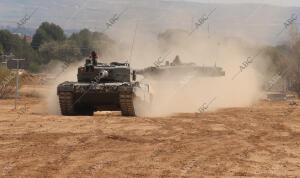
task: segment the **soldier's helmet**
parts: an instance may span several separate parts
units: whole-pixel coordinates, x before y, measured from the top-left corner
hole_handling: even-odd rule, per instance
[[[179,56],[177,55],[173,61],[172,64],[175,65],[180,65],[181,63]]]
[[[92,51],[91,54],[91,58],[97,58],[97,55],[95,51]]]

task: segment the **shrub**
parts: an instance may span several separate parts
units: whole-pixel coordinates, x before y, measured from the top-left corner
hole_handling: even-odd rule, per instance
[[[15,92],[16,82],[16,77],[15,72],[13,72],[4,67],[0,67],[0,99],[5,99],[9,97],[9,96]],[[21,87],[21,76],[19,79],[19,87]]]

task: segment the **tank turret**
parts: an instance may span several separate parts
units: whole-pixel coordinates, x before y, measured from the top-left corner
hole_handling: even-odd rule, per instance
[[[172,63],[168,63],[170,62],[166,60],[165,65],[158,65],[155,62],[155,66],[151,66],[143,69],[137,70],[136,69],[136,74],[142,75],[146,78],[157,79],[163,79],[166,77],[171,77],[176,76],[176,79],[180,78],[180,76],[184,77],[190,73],[192,73],[197,77],[220,77],[225,76],[225,72],[221,67],[213,66],[198,66],[194,63],[182,63],[179,57],[180,56],[176,56]],[[162,61],[159,62],[162,63]]]

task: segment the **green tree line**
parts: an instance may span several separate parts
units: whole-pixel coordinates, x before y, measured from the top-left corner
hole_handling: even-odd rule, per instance
[[[18,58],[25,58],[29,63],[29,70],[32,72],[41,72],[43,66],[47,65],[53,60],[65,62],[70,62],[83,59],[85,57],[93,50],[97,51],[101,56],[112,52],[115,42],[106,35],[106,34],[98,32],[92,32],[87,29],[84,29],[67,37],[61,27],[53,23],[43,22],[36,31],[32,39],[31,44],[27,43],[25,37],[22,38],[17,35],[13,34],[7,30],[0,30],[0,55],[13,53]],[[294,27],[290,31],[290,39],[281,45],[271,46],[261,46],[258,50],[262,49],[262,53],[268,62],[268,71],[275,73],[288,69],[289,72],[295,74],[300,68],[300,41],[298,29]],[[160,47],[164,47],[168,44],[176,42],[176,39],[180,39],[180,37],[186,33],[182,30],[166,30],[166,31],[158,35],[158,39]]]
[[[92,32],[87,29],[84,29],[77,33],[74,33],[68,38],[61,27],[53,23],[43,22],[36,31],[32,39],[31,45],[27,42],[25,37],[23,38],[18,35],[12,33],[7,30],[0,30],[0,55],[4,54],[8,54],[12,53],[18,58],[24,58],[28,61],[29,65],[29,70],[32,72],[41,72],[43,66],[49,64],[51,60],[56,60],[64,62],[70,62],[80,60],[88,55],[93,50],[100,52],[100,54],[105,54],[114,43],[115,42],[103,33],[96,32]]]

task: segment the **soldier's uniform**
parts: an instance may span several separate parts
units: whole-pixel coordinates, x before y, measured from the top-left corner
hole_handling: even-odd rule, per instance
[[[97,65],[98,61],[98,57],[95,51],[92,51],[90,57],[92,61],[93,66],[94,65]]]

